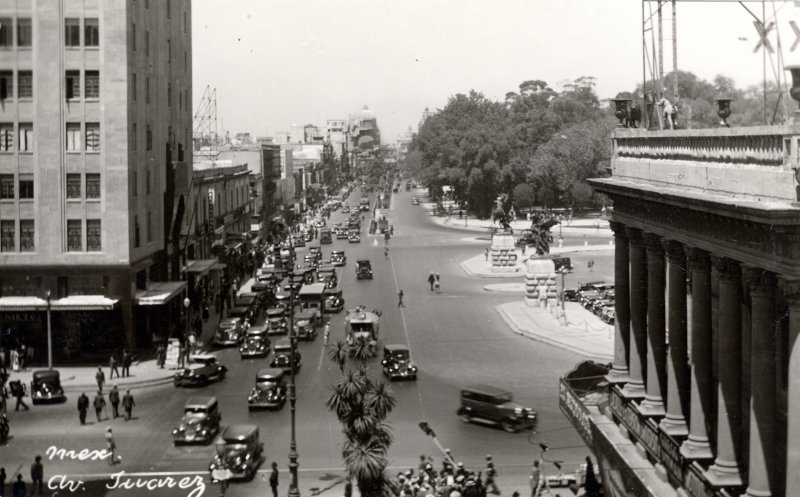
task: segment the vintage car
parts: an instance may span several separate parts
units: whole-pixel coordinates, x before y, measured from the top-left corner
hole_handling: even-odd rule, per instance
[[[345,319],[345,329],[346,341],[349,346],[364,344],[377,355],[377,348],[380,323],[379,315],[375,312],[366,311],[362,305],[354,309],[348,310]],[[350,356],[355,357],[358,346],[349,348]]]
[[[33,404],[49,402],[62,402],[67,400],[63,389],[60,383],[60,373],[56,370],[42,370],[33,372],[31,387],[31,396]]]
[[[348,205],[344,205],[341,210],[341,212],[345,214],[349,214],[350,212],[350,206]]]
[[[309,242],[313,241],[314,238],[313,231],[309,229],[306,229],[303,234],[303,237],[305,242]]]
[[[312,341],[316,339],[317,333],[317,329],[321,322],[321,317],[318,309],[303,309],[297,311],[294,316],[293,324],[298,340]]]
[[[373,274],[370,261],[366,259],[358,259],[356,266],[356,274],[357,280],[366,279],[373,279]]]
[[[190,397],[187,401],[184,407],[184,414],[178,427],[172,430],[173,441],[175,445],[190,443],[210,443],[215,435],[219,432],[221,419],[217,399],[213,397],[201,396],[203,397]]]
[[[326,228],[323,228],[319,230],[320,243],[323,244],[328,244],[332,243],[332,235],[331,230]]]
[[[348,228],[346,227],[340,227],[339,229],[334,231],[334,232],[336,239],[348,239]]]
[[[416,197],[412,197],[411,205],[419,205],[419,201],[417,197],[415,196]]]
[[[222,480],[241,479],[250,479],[254,477],[260,465],[263,461],[263,446],[259,438],[259,430],[256,425],[241,424],[228,426],[215,444],[217,452],[209,467],[212,483],[217,483]]]
[[[503,389],[487,385],[473,385],[461,390],[460,399],[460,406],[457,413],[465,423],[476,421],[486,422],[498,425],[507,432],[515,432],[525,429],[535,429],[537,413],[531,409],[526,408],[514,402],[512,393]]]
[[[255,321],[259,314],[259,303],[260,297],[258,293],[254,292],[245,292],[237,295],[234,301],[233,307],[229,311],[229,316],[234,317],[240,317],[251,322]],[[239,314],[233,313],[238,309],[244,309]]]
[[[225,366],[217,362],[217,357],[211,354],[197,354],[189,357],[189,365],[179,372],[174,375],[174,383],[176,387],[206,385],[215,380],[223,381],[228,370]]]
[[[229,317],[221,320],[218,326],[214,339],[214,343],[221,346],[229,346],[238,345],[244,337],[244,320],[240,317]]]
[[[348,234],[348,243],[360,243],[360,236],[359,231],[351,229]]]
[[[335,288],[338,284],[338,278],[335,267],[331,265],[326,264],[319,267],[317,271],[317,281],[325,284],[326,288]]]
[[[410,360],[410,353],[409,349],[406,345],[398,344],[388,344],[384,346],[382,365],[384,375],[388,377],[390,381],[402,379],[417,380],[417,367],[412,364]]]
[[[283,335],[288,333],[288,327],[286,317],[286,310],[282,307],[277,307],[275,308],[271,308],[266,311],[267,316],[265,325],[267,329],[268,335]]]
[[[302,235],[294,235],[292,239],[294,247],[305,247],[306,245],[306,241],[304,236]]]
[[[330,258],[330,263],[334,266],[346,266],[346,256],[344,250],[332,250]]]
[[[269,354],[270,348],[270,340],[268,337],[268,330],[266,325],[261,325],[257,326],[252,326],[247,330],[244,341],[240,347],[240,352],[241,358],[247,358],[259,356],[265,357]]]
[[[274,355],[272,360],[269,367],[280,368],[287,372],[291,372],[291,359],[292,349],[290,340],[287,338],[282,338],[275,342],[273,347]],[[301,365],[301,355],[299,351],[295,350],[294,361],[294,369],[295,373],[298,371]]]
[[[317,228],[321,228],[326,226],[326,222],[324,218],[323,217],[319,217],[319,218],[314,219],[311,224]]]
[[[338,313],[343,310],[345,301],[342,296],[342,290],[339,286],[334,288],[327,288],[324,292],[325,297],[324,310],[327,313]]]
[[[260,408],[282,408],[286,401],[287,389],[284,378],[284,370],[279,368],[263,368],[258,371],[255,381],[255,385],[248,396],[248,409],[252,410]]]

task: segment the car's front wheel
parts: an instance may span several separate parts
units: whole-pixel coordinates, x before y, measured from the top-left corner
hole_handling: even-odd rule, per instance
[[[507,420],[502,421],[501,426],[503,430],[509,433],[514,433],[517,431],[517,427],[515,421],[510,419],[505,419]]]

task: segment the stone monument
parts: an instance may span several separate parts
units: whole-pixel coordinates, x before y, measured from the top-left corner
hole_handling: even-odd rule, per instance
[[[496,208],[492,214],[493,222],[500,223],[500,228],[493,228],[492,242],[491,247],[491,272],[517,272],[517,255],[515,249],[515,241],[510,223],[510,218],[507,205],[509,202],[507,194],[501,194],[496,201]]]

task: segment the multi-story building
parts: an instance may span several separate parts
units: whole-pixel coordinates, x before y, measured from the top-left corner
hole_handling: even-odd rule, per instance
[[[167,280],[174,269],[176,218],[189,180],[185,164],[191,163],[192,101],[191,4],[188,0],[139,1],[119,0],[62,0],[55,2],[7,2],[0,4],[0,233],[0,328],[11,331],[5,339],[29,341],[38,350],[45,350],[46,309],[52,311],[56,358],[64,352],[150,345],[151,332],[169,333],[184,282]],[[160,309],[137,316],[137,309]]]
[[[615,235],[615,305],[616,311],[614,359],[606,398],[578,396],[562,379],[561,406],[598,459],[607,496],[800,496],[800,284],[800,208],[798,202],[800,123],[779,126],[657,131],[618,129],[613,135],[612,177],[592,180],[594,187],[613,199],[612,227]]]

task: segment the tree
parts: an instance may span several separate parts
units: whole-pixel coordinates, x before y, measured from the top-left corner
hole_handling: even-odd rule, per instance
[[[525,209],[534,205],[535,192],[532,186],[526,183],[520,183],[513,189],[512,194],[513,201],[515,206],[520,209]]]

